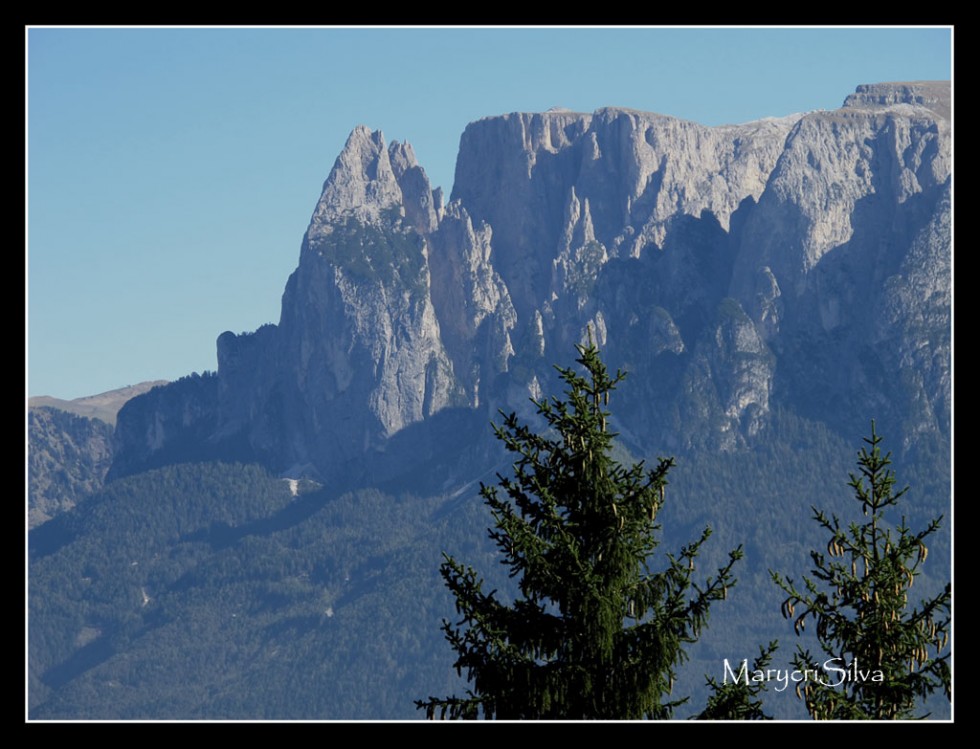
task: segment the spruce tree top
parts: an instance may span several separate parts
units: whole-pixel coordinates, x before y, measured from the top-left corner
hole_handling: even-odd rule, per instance
[[[591,719],[667,718],[682,700],[670,702],[675,667],[684,657],[683,647],[697,638],[706,620],[710,602],[724,597],[734,581],[729,571],[742,550],[732,551],[728,564],[701,587],[692,582],[695,558],[710,529],[676,556],[668,555],[665,570],[651,573],[647,563],[657,546],[657,515],[663,504],[672,458],[661,458],[652,470],[640,462],[626,468],[610,456],[614,434],[608,430],[610,394],[626,375],[610,376],[594,344],[577,347],[584,376],[572,369],[557,368],[567,388],[565,397],[534,402],[547,427],[541,434],[520,423],[515,414],[506,415],[494,432],[515,457],[512,477],[498,476],[499,486],[482,486],[481,493],[492,513],[496,527],[489,532],[512,576],[519,579],[519,598],[508,605],[495,592],[484,594],[478,573],[447,556],[440,572],[456,600],[458,623],[443,622],[444,633],[457,654],[455,668],[473,684],[466,696],[415,702],[430,717]]]
[[[813,507],[813,518],[830,535],[826,555],[815,549],[810,554],[813,565],[810,577],[804,576],[800,587],[793,579],[771,571],[772,580],[788,595],[781,606],[784,618],[791,619],[798,635],[812,620],[822,656],[817,658],[799,645],[793,662],[796,669],[819,669],[820,662],[834,661],[836,667],[848,669],[849,678],[841,684],[812,680],[796,689],[811,716],[817,719],[891,719],[926,717],[920,711],[923,702],[935,691],[951,698],[951,680],[949,643],[951,592],[948,582],[940,593],[913,606],[909,595],[928,553],[926,540],[939,529],[941,518],[934,519],[921,532],[911,529],[904,514],[897,524],[888,523],[885,512],[897,506],[909,488],[898,489],[889,454],[881,450],[881,439],[872,420],[871,435],[858,453],[858,474],[851,473],[849,483],[861,512],[860,521],[844,522]]]

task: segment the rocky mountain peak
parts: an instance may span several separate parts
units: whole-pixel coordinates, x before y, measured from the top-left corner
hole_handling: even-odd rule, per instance
[[[402,197],[381,131],[372,131],[361,124],[351,132],[325,183],[311,222],[311,229],[343,217],[354,217],[365,222],[378,222],[382,212],[400,205]]]
[[[391,225],[404,219],[407,226],[423,234],[433,231],[436,227],[442,206],[441,192],[434,194],[423,169],[419,166],[412,145],[395,140],[387,147],[383,133],[360,125],[353,130],[325,182],[307,233],[307,240],[315,242],[330,233],[335,223],[353,219],[363,224]]]

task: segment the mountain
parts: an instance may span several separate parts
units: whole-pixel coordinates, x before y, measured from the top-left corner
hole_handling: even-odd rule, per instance
[[[32,528],[75,505],[79,500],[101,488],[112,461],[113,435],[117,412],[129,400],[158,386],[165,385],[167,381],[153,381],[72,400],[64,400],[48,396],[31,397],[28,401],[28,526]]]
[[[910,450],[919,434],[948,441],[950,402],[950,135],[948,83],[925,82],[862,86],[838,109],[712,128],[662,115],[612,108],[589,114],[563,111],[490,117],[471,124],[462,135],[451,201],[432,189],[410,146],[363,127],[355,128],[327,178],[302,243],[298,267],[286,284],[279,322],[239,336],[226,331],[218,339],[218,370],[213,383],[175,383],[132,401],[121,411],[113,477],[192,455],[258,460],[277,473],[333,480],[404,474],[446,449],[439,435],[474,413],[484,420],[499,408],[527,410],[527,400],[556,384],[552,366],[591,332],[611,363],[632,372],[632,394],[620,427],[629,444],[676,451],[745,448],[764,432],[776,406],[825,423],[842,434],[858,434],[873,415]],[[465,454],[480,455],[479,438],[464,436],[453,445]]]
[[[473,122],[462,135],[452,196],[432,188],[411,147],[362,126],[354,129],[324,183],[283,295],[280,319],[253,332],[218,336],[218,372],[193,374],[131,399],[119,410],[105,485],[30,534],[29,716],[45,718],[412,718],[414,699],[461,689],[438,623],[453,607],[436,573],[444,550],[487,575],[487,588],[514,589],[484,535],[490,519],[478,491],[512,464],[488,427],[500,408],[540,425],[531,401],[560,391],[553,365],[573,362],[573,344],[593,336],[609,366],[629,371],[610,404],[623,460],[675,456],[657,553],[676,553],[708,524],[714,532],[698,563],[707,576],[740,544],[745,552],[730,599],[720,604],[677,676],[676,696],[694,695],[680,718],[703,706],[705,673],[721,679],[721,661],[755,657],[759,645],[779,637],[782,668],[797,641],[810,648],[814,641],[792,636],[767,570],[796,575],[809,569],[809,551],[827,543],[810,520],[813,506],[846,519],[852,502],[847,477],[872,417],[885,439],[901,484],[909,483],[907,522],[916,529],[945,514],[914,591],[928,597],[950,578],[951,264],[950,88],[944,81],[861,85],[840,108],[717,128],[627,109],[509,114]],[[802,717],[796,698],[769,690],[766,710],[781,718]],[[949,705],[939,699],[932,716],[949,715]]]

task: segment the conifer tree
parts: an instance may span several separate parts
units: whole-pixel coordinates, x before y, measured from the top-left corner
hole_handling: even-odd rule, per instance
[[[657,547],[657,516],[663,505],[672,458],[661,458],[653,469],[639,463],[625,467],[610,457],[615,434],[609,430],[608,399],[625,374],[609,375],[593,342],[577,347],[583,375],[570,368],[557,368],[567,388],[565,397],[534,402],[548,428],[537,434],[511,413],[494,432],[515,457],[512,476],[498,476],[499,486],[482,486],[481,493],[496,523],[490,533],[512,577],[518,578],[519,596],[509,604],[494,591],[485,593],[480,574],[447,555],[440,571],[454,598],[459,620],[442,622],[446,637],[456,653],[455,669],[472,684],[465,695],[415,701],[429,718],[582,719],[668,718],[683,700],[671,700],[675,668],[685,657],[684,647],[696,640],[705,625],[711,602],[724,598],[735,581],[730,571],[742,548],[731,551],[727,564],[700,586],[694,580],[696,558],[711,529],[673,555],[667,553],[661,571],[650,571],[651,556]]]
[[[802,587],[770,570],[774,582],[787,594],[781,610],[799,636],[809,620],[815,623],[816,635],[824,657],[817,659],[799,645],[793,661],[797,670],[811,669],[797,685],[797,694],[805,701],[808,712],[814,719],[893,719],[914,717],[918,704],[939,688],[950,699],[951,677],[949,665],[950,585],[937,595],[910,608],[909,593],[927,557],[926,539],[939,529],[941,517],[931,521],[923,531],[913,532],[903,514],[896,526],[889,523],[886,515],[908,491],[908,486],[898,491],[889,453],[881,453],[881,439],[872,420],[870,437],[859,452],[859,474],[851,474],[849,482],[866,522],[843,525],[840,519],[813,508],[814,518],[830,535],[826,554],[811,550],[812,577],[804,577]]]

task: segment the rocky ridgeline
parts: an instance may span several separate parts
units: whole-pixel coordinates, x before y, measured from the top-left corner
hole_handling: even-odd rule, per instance
[[[128,404],[120,414],[114,474],[122,475],[188,451],[261,460],[278,472],[326,478],[368,473],[386,452],[390,471],[411,470],[419,455],[434,455],[477,437],[445,429],[448,414],[529,408],[527,399],[555,385],[553,362],[568,363],[573,345],[592,332],[612,364],[632,371],[618,427],[642,450],[733,449],[753,442],[776,405],[840,429],[861,428],[873,415],[901,430],[907,445],[924,432],[948,438],[950,389],[950,136],[948,83],[861,85],[842,108],[718,128],[628,109],[507,115],[475,121],[462,135],[451,201],[432,189],[410,146],[360,126],[353,131],[324,185],[302,244],[298,267],[286,284],[280,321],[249,334],[219,336],[217,382],[169,386]],[[412,459],[399,462],[397,451],[410,442]]]

